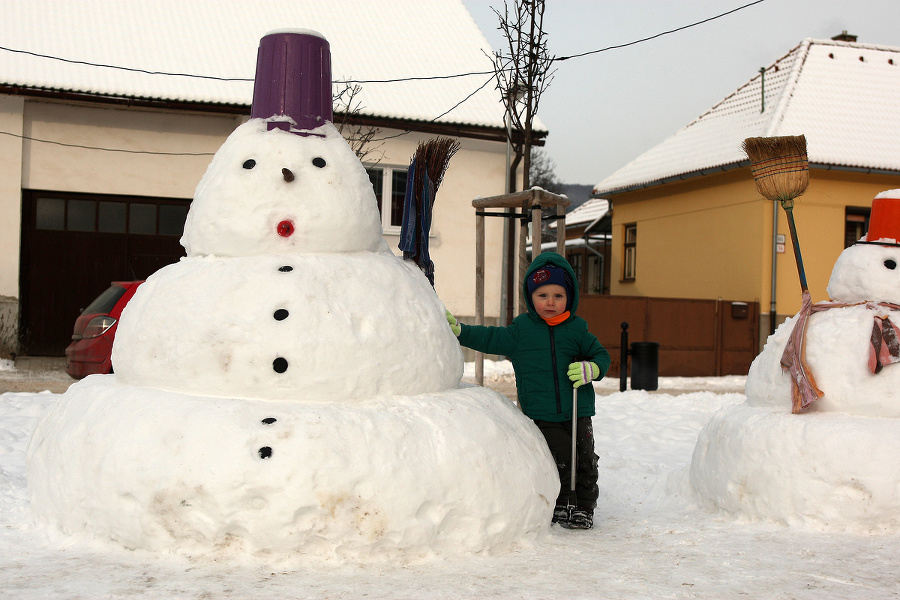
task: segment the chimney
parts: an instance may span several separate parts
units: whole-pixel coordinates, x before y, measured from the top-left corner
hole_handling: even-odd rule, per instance
[[[857,42],[857,36],[852,34],[848,34],[847,30],[843,30],[840,34],[833,36],[831,39],[835,41],[853,42]]]

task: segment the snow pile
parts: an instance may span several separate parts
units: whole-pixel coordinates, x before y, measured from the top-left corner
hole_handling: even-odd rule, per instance
[[[53,535],[34,526],[25,481],[25,447],[38,419],[60,396],[49,394],[0,393],[0,596],[24,600],[55,598],[94,598],[279,600],[292,597],[402,600],[478,598],[483,599],[597,598],[599,589],[606,598],[737,598],[748,593],[761,598],[886,598],[900,595],[896,566],[900,536],[820,532],[768,522],[751,522],[701,510],[692,500],[686,480],[692,452],[700,429],[716,411],[745,401],[738,378],[660,378],[659,392],[628,391],[599,397],[593,422],[599,463],[600,496],[593,530],[575,532],[555,527],[535,545],[500,555],[476,554],[408,561],[356,562],[351,555],[322,562],[309,554],[264,554],[256,558],[245,553],[189,557],[166,553],[125,550],[119,545]],[[776,466],[789,459],[778,456]]]
[[[846,248],[836,262],[828,286],[828,293],[839,305],[810,315],[806,332],[805,357],[810,370],[824,395],[801,414],[791,414],[791,377],[781,368],[780,359],[798,317],[789,319],[777,329],[751,367],[746,384],[747,403],[716,413],[700,434],[691,463],[691,483],[702,503],[752,518],[772,519],[815,529],[877,533],[900,533],[900,469],[895,458],[900,452],[900,365],[888,364],[876,375],[868,367],[874,319],[891,316],[900,323],[900,315],[878,302],[900,302],[900,247],[860,244]]]
[[[509,360],[503,360],[495,361],[488,359],[484,359],[483,366],[483,374],[485,379],[489,379],[497,381],[504,381],[515,382],[515,373],[512,364]],[[463,378],[468,379],[474,379],[476,371],[475,363],[466,363],[464,369]]]

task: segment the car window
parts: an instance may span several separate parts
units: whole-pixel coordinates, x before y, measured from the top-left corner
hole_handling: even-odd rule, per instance
[[[84,311],[85,314],[108,314],[113,308],[118,301],[124,294],[126,289],[116,285],[112,285],[92,302]]]

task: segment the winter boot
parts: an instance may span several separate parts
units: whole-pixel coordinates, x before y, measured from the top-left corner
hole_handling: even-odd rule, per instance
[[[554,509],[552,520],[551,522],[559,524],[565,526],[568,524],[570,516],[569,513],[569,508],[565,505],[556,505]]]
[[[566,527],[572,529],[578,529],[587,530],[592,529],[593,523],[593,511],[588,509],[577,508],[572,511],[567,524]]]

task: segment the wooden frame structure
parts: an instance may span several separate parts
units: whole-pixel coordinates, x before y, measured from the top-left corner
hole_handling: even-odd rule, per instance
[[[532,226],[532,249],[541,249],[541,234],[542,208],[556,207],[556,217],[559,221],[557,240],[557,252],[565,257],[565,208],[570,205],[570,200],[565,196],[558,195],[539,188],[533,188],[525,191],[484,198],[477,198],[471,202],[476,211],[476,325],[484,325],[485,216],[494,216],[512,219],[520,221],[518,245],[518,266],[515,284],[519,299],[518,306],[520,311],[525,305],[524,293],[522,285],[528,266],[526,247],[527,231],[529,221]],[[477,385],[483,385],[484,353],[477,352],[475,361],[476,381]],[[491,208],[513,209],[505,212],[486,212]]]

